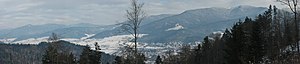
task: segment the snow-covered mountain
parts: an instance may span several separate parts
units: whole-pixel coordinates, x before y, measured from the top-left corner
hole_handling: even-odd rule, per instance
[[[24,37],[32,35],[40,34],[46,32],[50,31],[64,27],[67,27],[64,25],[56,24],[52,24],[36,25],[32,25],[28,24],[30,25],[26,25],[18,28],[6,30],[0,31],[0,38],[18,38],[23,36]]]
[[[35,25],[31,25],[31,24],[16,28],[12,29],[2,30],[0,30],[0,39],[4,39],[5,40],[10,39],[14,39],[14,41],[27,40],[25,39],[34,38],[40,38],[51,35],[53,32],[61,36],[59,37],[66,38],[80,38],[85,36],[85,34],[95,34],[100,33],[102,32],[106,34],[102,35],[107,37],[112,36],[114,36],[109,33],[116,35],[114,34],[120,33],[118,24],[112,25],[105,25],[103,26],[86,23],[79,23],[77,24],[66,25],[60,24],[51,24]],[[170,16],[172,16],[172,14],[163,14],[159,15],[155,15],[147,17],[146,17],[144,21],[141,25],[147,24],[158,19],[164,18]],[[116,30],[111,30],[114,29]]]
[[[259,14],[263,12],[268,9],[263,7],[243,6],[237,6],[239,7],[227,8],[217,8],[217,7],[197,9],[184,11],[183,13],[177,14],[166,14],[149,16],[142,22],[140,30],[141,34],[149,34],[139,40],[140,42],[155,43],[181,42],[191,43],[192,42],[198,42],[202,40],[204,36],[209,35],[209,33],[216,31],[221,31],[228,28],[240,19],[244,19],[246,17],[254,17]],[[0,39],[7,39],[16,38],[15,41],[24,40],[30,38],[39,38],[47,36],[54,32],[64,38],[80,38],[85,36],[85,34],[95,34],[95,36],[89,38],[101,39],[107,37],[121,35],[125,35],[129,34],[121,30],[120,24],[105,26],[100,26],[91,24],[83,23],[79,23],[81,24],[65,25],[56,24],[34,25],[29,25],[14,29],[0,31]]]
[[[201,41],[205,36],[215,31],[222,31],[225,29],[230,27],[236,22],[240,19],[243,19],[248,16],[253,18],[267,10],[267,8],[262,7],[258,7],[248,6],[242,5],[244,6],[240,6],[231,8],[219,8],[215,7],[209,8],[205,8],[192,10],[188,10],[182,13],[169,16],[162,18],[158,18],[147,23],[142,25],[140,29],[142,29],[139,31],[143,34],[149,34],[139,40],[141,42],[154,43],[158,43],[179,42],[184,42],[188,43]],[[107,37],[106,35],[110,36],[115,35],[128,34],[128,33],[121,31],[120,32],[121,28],[117,28],[109,31],[105,31],[97,34],[92,38],[102,38]]]
[[[84,23],[81,23],[77,24],[67,25],[57,24],[53,24],[35,25],[28,25],[13,29],[5,30],[0,31],[0,39],[5,39],[16,38],[16,41],[21,40],[27,39],[30,38],[39,38],[51,35],[51,33],[55,33],[59,35],[63,38],[78,38],[86,36],[83,34],[93,34],[98,33],[103,31],[112,29],[112,27],[116,26],[114,25],[101,26],[92,24]]]
[[[119,26],[115,26],[112,30],[109,30],[98,33],[93,37],[91,38],[103,38],[111,36],[122,35],[124,35],[129,34],[123,31],[122,30],[121,25],[123,23],[121,23],[119,24],[117,25]],[[141,25],[145,25],[151,23],[155,22],[153,21],[158,21],[158,20],[172,16],[174,15],[172,14],[162,14],[158,15],[154,15],[146,17],[142,22]]]

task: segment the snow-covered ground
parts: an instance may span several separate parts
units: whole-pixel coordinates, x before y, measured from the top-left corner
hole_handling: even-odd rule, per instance
[[[114,36],[108,37],[101,39],[70,39],[72,38],[66,39],[60,39],[63,40],[68,41],[72,43],[84,46],[88,45],[89,46],[90,46],[93,50],[95,45],[94,44],[96,43],[96,41],[102,50],[101,51],[106,53],[113,54],[117,52],[120,47],[122,47],[126,46],[131,45],[131,42],[129,42],[132,38],[132,36],[130,35],[117,35],[119,36]],[[140,37],[144,36],[146,34],[142,34]]]
[[[95,49],[94,48],[96,41],[102,50],[100,51],[110,54],[115,54],[120,52],[120,50],[119,49],[126,46],[130,46],[133,47],[134,45],[134,43],[129,41],[133,39],[134,38],[130,35],[120,35],[108,37],[101,39],[88,39],[88,38],[93,36],[96,34],[86,34],[85,33],[86,37],[78,38],[64,38],[60,40],[68,41],[74,44],[85,46],[87,45],[91,47],[91,49]],[[5,39],[1,39],[0,41],[5,43],[8,44],[29,44],[36,45],[42,42],[47,42],[48,37],[43,37],[41,38],[31,38],[23,40],[17,41],[13,41],[17,39],[15,38]],[[162,50],[167,48],[171,48],[173,47],[168,45],[166,46],[162,45],[164,44],[151,44],[151,45],[147,43],[142,43],[138,42],[138,48],[142,50]],[[139,37],[145,36],[147,34],[141,34]]]
[[[15,40],[17,39],[15,38],[9,38],[7,39],[0,39],[0,43],[1,42],[8,44],[14,41]]]
[[[100,51],[110,54],[114,55],[118,55],[123,52],[122,51],[125,46],[128,46],[133,47],[134,45],[134,43],[133,42],[129,42],[134,38],[130,35],[120,35],[108,37],[101,39],[87,39],[90,37],[94,36],[94,34],[86,34],[86,37],[78,38],[64,38],[60,40],[68,41],[74,44],[85,46],[87,45],[91,47],[91,49],[94,49],[95,45],[93,45],[97,42],[101,49]],[[144,43],[138,42],[138,47],[139,51],[144,53],[149,59],[151,62],[154,61],[156,56],[159,55],[164,55],[164,53],[169,52],[175,52],[179,50],[181,44],[179,43]],[[31,44],[36,45],[40,43],[41,42],[46,42],[48,38],[49,37],[44,37],[40,38],[32,38],[24,40],[18,41],[13,41],[16,40],[15,38],[7,39],[0,40],[0,41],[4,42],[8,44]],[[146,35],[148,34],[142,34],[138,37],[141,37]]]
[[[40,38],[32,38],[24,40],[12,42],[11,44],[32,44],[36,45],[42,42],[47,42],[48,38],[49,37],[42,37]]]

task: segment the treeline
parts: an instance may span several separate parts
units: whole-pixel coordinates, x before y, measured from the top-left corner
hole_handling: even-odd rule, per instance
[[[259,15],[254,19],[246,17],[244,21],[240,21],[235,24],[231,29],[226,29],[223,35],[219,36],[211,37],[206,37],[202,43],[195,47],[187,46],[182,46],[181,51],[176,54],[168,54],[164,55],[162,60],[159,56],[156,63],[161,64],[299,64],[300,62],[299,49],[298,40],[296,35],[299,34],[295,31],[300,28],[296,26],[298,21],[299,20],[294,20],[292,13],[277,9],[275,6],[270,6],[268,10],[264,13]]]
[[[111,64],[113,61],[115,57],[115,56],[92,50],[88,46],[84,46],[76,45],[66,41],[58,41],[54,43],[41,42],[41,43],[36,45],[22,44],[0,44],[0,64],[45,64],[84,64],[89,63],[89,64],[93,63],[98,63],[107,64],[107,63]],[[100,57],[102,58],[100,60],[99,56]],[[99,58],[99,61],[98,60],[97,58]]]
[[[46,45],[42,44],[41,44],[37,46],[33,45],[29,45],[15,44],[0,44],[0,63],[7,64],[40,64],[41,62],[42,56],[41,51],[43,54],[43,51],[44,47],[42,47]]]
[[[58,35],[57,35],[54,33],[52,33],[48,40],[49,45],[46,50],[44,55],[43,56],[42,60],[42,64],[101,64],[101,52],[98,50],[101,50],[100,47],[96,41],[94,45],[95,46],[95,50],[90,50],[92,49],[88,46],[84,46],[83,49],[83,50],[80,55],[79,59],[76,59],[76,58],[73,54],[69,47],[63,46],[64,44],[61,43],[64,41],[60,41]]]

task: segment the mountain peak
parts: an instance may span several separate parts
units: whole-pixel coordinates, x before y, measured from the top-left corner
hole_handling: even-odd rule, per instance
[[[232,9],[246,9],[259,8],[259,7],[252,6],[248,5],[240,5],[235,7],[229,8]]]
[[[223,10],[227,8],[215,7],[211,7],[209,8],[203,8],[191,10],[187,10],[186,12],[193,11],[198,11],[211,10]]]
[[[92,24],[88,23],[79,23],[75,24],[69,25],[69,27],[98,27],[99,25]]]
[[[34,25],[30,24],[26,24],[28,25],[24,25],[23,27],[32,27]]]

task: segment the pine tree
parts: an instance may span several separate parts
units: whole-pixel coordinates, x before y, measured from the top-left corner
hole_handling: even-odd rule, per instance
[[[44,64],[57,64],[58,60],[57,61],[58,57],[58,54],[57,49],[52,46],[54,45],[49,45],[47,49],[45,54],[43,56],[43,61],[42,59],[43,63]]]
[[[158,55],[155,61],[156,64],[164,64],[162,62],[162,58]]]
[[[198,64],[203,63],[201,61],[203,54],[203,49],[201,44],[198,44],[197,47],[194,52],[195,54],[195,56],[194,60],[193,60],[195,64]]]
[[[212,44],[211,43],[209,40],[209,37],[207,35],[204,39],[203,46],[203,50],[204,52],[209,50],[210,49]]]
[[[243,45],[241,42],[242,42],[242,39],[239,38],[244,38],[240,35],[243,35],[242,27],[241,26],[242,22],[239,22],[237,23],[233,26],[231,31],[232,33],[232,38],[230,38],[230,42],[226,42],[225,44],[227,48],[226,49],[225,51],[227,55],[226,55],[225,59],[226,57],[226,64],[242,64],[241,53]]]
[[[61,47],[59,43],[61,42],[59,41],[55,41],[57,42],[51,42],[48,47],[43,56],[42,63],[45,64],[74,64],[74,63],[76,64],[76,61],[74,56],[73,53],[68,53],[71,51],[59,52],[60,51],[61,51],[63,47]]]
[[[80,56],[79,63],[82,64],[90,64],[91,63],[90,56],[92,53],[89,46],[85,46],[83,49],[83,50]]]
[[[98,45],[98,43],[95,43],[95,49],[98,49],[95,51],[91,50],[89,46],[85,46],[80,56],[79,63],[82,64],[101,64],[101,56],[102,52],[99,52],[100,48]]]
[[[100,52],[101,49],[99,45],[98,46],[98,42],[97,42],[93,45],[95,45],[95,51],[92,51],[92,54],[90,58],[92,63],[93,64],[100,64],[101,62],[101,53],[103,52]]]
[[[66,64],[76,64],[76,62],[77,62],[75,57],[74,57],[73,53],[68,54],[66,56],[68,57],[64,60],[66,60]]]
[[[125,64],[123,60],[125,59],[121,58],[123,57],[117,56],[116,57],[113,64]]]
[[[210,56],[207,55],[209,55],[211,51],[212,43],[210,41],[208,36],[207,35],[204,39],[204,42],[201,43],[203,43],[202,48],[203,46],[203,51],[202,49],[204,56],[203,54],[201,62],[204,63],[210,64],[211,61],[212,63],[212,58],[211,60]]]
[[[91,62],[91,64],[101,64],[101,52],[97,51],[92,51],[92,53],[89,57],[89,59]]]

